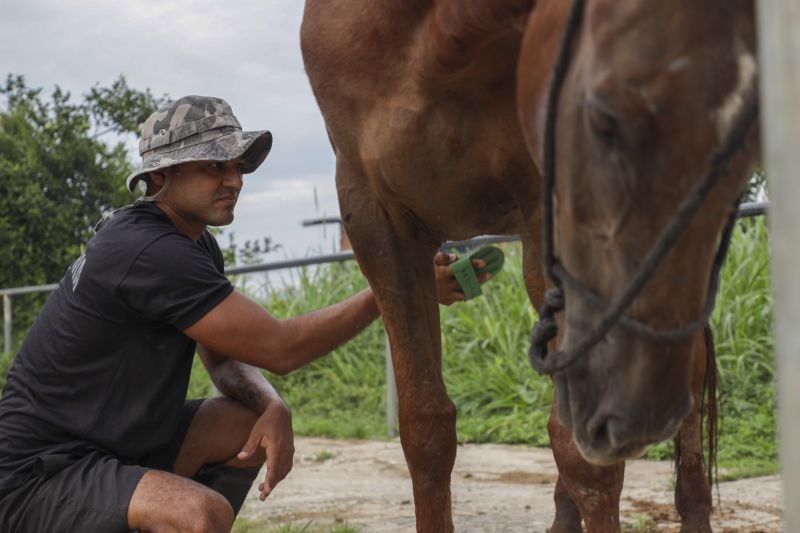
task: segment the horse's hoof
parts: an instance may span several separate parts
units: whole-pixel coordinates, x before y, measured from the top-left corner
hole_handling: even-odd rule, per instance
[[[704,519],[696,520],[683,521],[681,526],[680,533],[712,533],[712,529],[709,522],[708,517]]]

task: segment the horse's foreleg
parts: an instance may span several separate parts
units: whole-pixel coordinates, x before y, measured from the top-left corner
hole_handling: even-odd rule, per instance
[[[412,480],[418,532],[445,533],[453,531],[451,512],[450,479],[456,453],[455,407],[447,395],[441,371],[441,344],[438,305],[433,267],[434,245],[424,245],[401,236],[402,232],[373,198],[363,192],[367,187],[344,189],[340,183],[340,201],[347,232],[360,265],[376,296],[389,337],[398,392],[401,442]]]
[[[403,254],[396,257],[393,266],[384,265],[374,273],[380,258],[365,259],[362,264],[379,301],[392,350],[393,365],[398,389],[400,438],[413,483],[417,528],[418,532],[445,533],[453,530],[451,517],[450,478],[456,453],[455,407],[447,395],[441,371],[441,346],[438,308],[432,271],[432,254],[414,250],[412,246],[403,246]]]
[[[710,517],[712,505],[712,498],[709,481],[704,470],[702,443],[701,418],[700,413],[703,400],[703,391],[707,378],[715,379],[715,376],[707,376],[707,372],[716,372],[714,363],[708,364],[708,357],[714,358],[713,347],[707,349],[705,336],[711,333],[702,332],[695,338],[694,349],[695,361],[692,382],[695,407],[683,422],[676,440],[676,464],[677,476],[675,494],[675,506],[681,518],[681,532],[711,532]],[[715,416],[713,409],[707,416]],[[713,343],[709,335],[708,341]],[[714,394],[713,389],[708,394]],[[714,438],[707,435],[706,438]]]
[[[579,510],[566,488],[560,475],[558,476],[554,493],[555,513],[553,523],[549,530],[549,533],[582,533],[582,528],[581,524],[582,520]]]
[[[550,529],[550,533],[578,533],[582,532],[581,517],[585,521],[587,530],[591,533],[619,532],[619,502],[624,474],[624,463],[609,467],[600,467],[594,466],[585,461],[578,451],[572,439],[572,432],[558,422],[556,399],[554,398],[548,428],[551,444],[559,475],[555,489],[554,498],[556,510],[554,521]],[[523,240],[523,267],[527,292],[535,307],[539,309],[543,302],[546,285],[542,269],[541,252],[535,241],[529,238]],[[536,235],[539,229],[534,227],[530,234]]]
[[[605,467],[591,465],[581,455],[573,441],[571,431],[558,422],[556,401],[554,401],[548,424],[551,445],[559,474],[558,483],[562,485],[574,503],[584,521],[588,533],[615,533],[620,531],[619,516],[619,505],[624,476],[624,462]],[[562,512],[556,514],[556,519],[551,529],[551,533],[579,531],[579,523],[576,530],[572,513]],[[560,496],[563,500],[566,496],[556,491],[556,505]]]

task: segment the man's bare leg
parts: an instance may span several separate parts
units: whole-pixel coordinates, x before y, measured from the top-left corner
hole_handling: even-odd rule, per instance
[[[131,529],[149,533],[229,533],[234,517],[232,508],[226,499],[220,494],[192,480],[170,473],[151,469],[142,477],[133,494],[128,511],[128,524]]]
[[[191,423],[175,464],[174,472],[185,477],[191,477],[204,465],[223,464],[234,467],[262,467],[265,461],[265,455],[261,449],[245,461],[239,460],[236,456],[242,449],[258,417],[256,413],[237,401],[222,397],[209,399],[203,402]]]
[[[226,498],[219,493],[189,478],[206,465],[219,465],[246,469],[260,468],[264,463],[265,457],[263,452],[256,453],[245,461],[235,458],[246,442],[258,415],[240,403],[227,398],[213,398],[203,402],[193,418],[175,463],[174,473],[151,470],[145,474],[135,489],[128,511],[128,519],[130,528],[153,533],[192,532],[199,531],[212,533],[230,531],[234,516],[234,511]]]

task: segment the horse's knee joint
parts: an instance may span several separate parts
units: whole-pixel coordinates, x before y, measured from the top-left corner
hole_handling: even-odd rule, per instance
[[[413,429],[413,433],[421,436],[433,434],[448,433],[454,431],[456,416],[456,407],[448,398],[448,402],[443,402],[435,406],[419,406],[413,405],[405,412],[401,414],[401,432],[403,429],[402,425]]]

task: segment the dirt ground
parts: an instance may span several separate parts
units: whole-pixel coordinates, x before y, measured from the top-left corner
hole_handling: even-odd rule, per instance
[[[310,522],[314,528],[346,523],[364,533],[415,532],[411,485],[399,441],[349,441],[314,438],[297,438],[294,470],[263,504],[252,492],[242,512],[243,517],[273,527],[287,523],[303,526]],[[457,532],[545,532],[555,514],[552,493],[556,477],[556,471],[550,450],[506,445],[459,445],[452,481],[454,523]],[[719,488],[721,504],[713,515],[712,525],[717,532],[778,532],[782,530],[780,480],[777,475],[722,483]],[[628,463],[621,505],[622,521],[631,525],[655,523],[658,531],[679,531],[678,517],[672,505],[671,466],[669,462],[634,461]],[[641,527],[636,531],[652,531]]]

